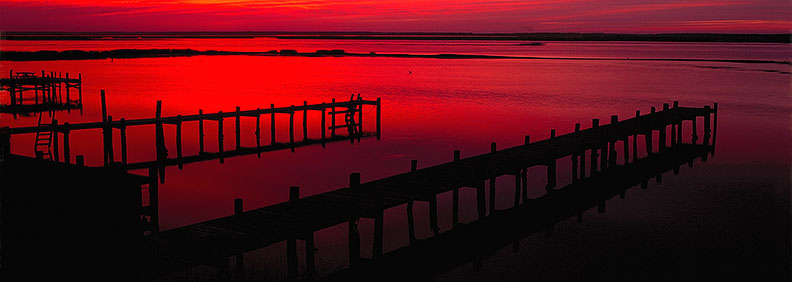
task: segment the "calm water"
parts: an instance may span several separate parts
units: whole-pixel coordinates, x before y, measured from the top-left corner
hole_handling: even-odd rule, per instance
[[[483,260],[484,270],[476,270],[468,263],[436,278],[441,281],[473,280],[512,281],[712,280],[717,278],[782,280],[790,274],[790,184],[792,165],[792,83],[789,64],[749,64],[713,62],[472,59],[460,60],[405,58],[198,56],[194,57],[0,63],[0,73],[43,70],[83,74],[85,111],[57,112],[59,122],[100,121],[99,89],[107,91],[108,111],[115,119],[154,117],[156,100],[163,100],[163,115],[189,114],[264,107],[327,102],[332,98],[345,99],[355,92],[367,99],[383,98],[382,139],[367,138],[356,144],[344,142],[297,148],[296,152],[282,151],[226,159],[223,165],[216,160],[167,168],[167,181],[160,189],[160,217],[165,230],[231,214],[233,198],[244,198],[246,210],[287,200],[289,186],[298,185],[305,196],[346,186],[349,173],[360,172],[364,182],[407,171],[411,159],[419,159],[419,168],[451,160],[453,149],[461,149],[463,157],[487,152],[491,141],[503,148],[521,144],[525,134],[536,140],[547,138],[552,128],[563,134],[572,131],[577,121],[588,127],[593,117],[606,121],[614,114],[623,119],[676,100],[683,106],[701,107],[719,102],[717,157],[663,178],[662,184],[651,183],[649,190],[629,190],[626,200],[612,199],[605,214],[588,211],[581,224],[571,220],[557,224],[552,238],[537,233],[523,240],[520,252],[513,253],[510,246]],[[0,43],[3,50],[42,50],[142,48],[182,48],[250,51],[280,49],[311,51],[318,49],[344,49],[351,52],[500,54],[553,57],[742,59],[789,61],[792,55],[789,44],[631,43],[550,42],[543,46],[521,46],[502,42],[328,41],[278,41],[274,39],[171,39],[167,40],[91,41],[7,41]],[[342,225],[317,232],[317,265],[322,276],[346,267],[346,226]],[[246,254],[252,278],[280,280],[285,277],[285,245],[281,244]],[[72,133],[72,155],[85,155],[87,165],[101,165],[101,135],[99,131]],[[130,161],[154,160],[154,127],[128,129]],[[385,252],[408,244],[403,207],[386,211]],[[513,179],[505,176],[498,184],[497,208],[510,208]],[[430,237],[427,205],[418,203],[416,213],[418,238]],[[198,152],[196,123],[184,125],[185,156]],[[529,193],[536,197],[544,194],[544,170],[529,170]],[[33,135],[12,138],[12,149],[15,154],[33,155]],[[440,195],[440,229],[450,229],[450,195]],[[0,115],[1,126],[35,126],[37,118]],[[254,119],[242,119],[242,146],[254,146]],[[361,220],[363,256],[370,256],[372,222]],[[206,122],[206,149],[216,150],[216,123]],[[569,159],[559,161],[559,186],[570,183]],[[278,141],[288,141],[288,117],[278,116]],[[225,121],[225,146],[229,151],[234,145],[233,121]],[[309,136],[318,137],[318,113],[310,113]],[[175,153],[174,128],[165,127],[168,150]],[[364,128],[373,130],[374,112],[366,110]],[[462,193],[463,208],[475,202],[475,193]],[[476,219],[473,209],[461,211],[462,222]],[[3,92],[0,102],[7,105],[9,97]],[[301,115],[297,115],[297,132],[301,132]],[[262,142],[269,140],[265,129]]]

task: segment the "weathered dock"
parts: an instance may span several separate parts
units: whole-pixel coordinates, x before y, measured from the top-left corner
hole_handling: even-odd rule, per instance
[[[364,183],[359,173],[350,174],[350,186],[299,199],[299,187],[291,187],[288,202],[242,212],[242,199],[235,201],[234,215],[146,236],[141,242],[136,256],[122,259],[96,258],[93,262],[101,264],[99,268],[118,275],[115,279],[144,280],[199,264],[217,266],[220,280],[228,279],[228,258],[282,241],[287,241],[288,276],[297,279],[297,265],[296,240],[305,240],[307,274],[312,277],[315,273],[314,250],[314,231],[341,224],[348,224],[349,259],[352,269],[361,265],[360,240],[358,221],[362,218],[374,219],[373,259],[383,257],[383,215],[385,210],[406,204],[410,241],[415,243],[413,201],[424,201],[430,204],[430,229],[439,237],[437,194],[453,192],[453,226],[459,226],[459,189],[470,188],[476,191],[476,209],[480,220],[489,215],[497,213],[494,207],[495,179],[500,176],[515,176],[514,206],[525,205],[537,200],[527,198],[527,169],[536,166],[547,167],[547,194],[562,193],[557,190],[557,161],[561,158],[571,157],[573,185],[609,185],[620,181],[617,175],[637,173],[631,168],[653,160],[641,161],[638,157],[637,139],[642,136],[646,144],[642,150],[649,156],[668,155],[700,145],[713,148],[717,123],[717,106],[700,108],[679,107],[675,101],[673,109],[666,103],[661,111],[652,110],[649,115],[641,115],[637,110],[634,118],[620,121],[617,116],[612,116],[610,124],[602,125],[594,118],[591,128],[583,129],[577,124],[574,132],[559,136],[552,130],[549,139],[533,142],[526,135],[524,145],[498,150],[493,142],[490,153],[462,158],[459,151],[454,151],[454,161],[420,169],[413,160],[410,172]],[[690,123],[692,133],[687,144],[683,143],[682,128],[685,123]],[[486,203],[486,188],[489,183],[490,205]],[[617,152],[616,142],[623,142],[623,152]],[[703,118],[703,131],[697,128],[699,118]],[[632,178],[625,178],[624,183],[629,184]],[[620,156],[623,160],[622,164],[617,164]],[[655,141],[654,132],[659,133]]]
[[[158,100],[155,118],[131,119],[120,118],[116,120],[107,114],[105,92],[101,91],[103,121],[71,124],[67,122],[60,124],[56,118],[49,124],[41,124],[37,126],[10,128],[8,132],[12,135],[29,134],[40,132],[52,132],[52,159],[56,162],[72,163],[70,134],[74,131],[83,130],[102,130],[103,162],[105,166],[121,166],[131,170],[154,167],[160,167],[160,180],[164,182],[164,167],[174,165],[181,167],[186,163],[215,159],[219,159],[221,163],[228,157],[251,154],[276,150],[287,149],[294,151],[296,147],[317,144],[324,146],[327,142],[350,140],[372,135],[363,130],[363,106],[376,106],[376,128],[374,134],[379,138],[381,134],[381,99],[373,100],[363,100],[358,93],[357,99],[353,95],[350,100],[336,102],[335,98],[329,103],[294,105],[286,107],[276,107],[272,103],[269,108],[260,108],[249,110],[242,110],[238,106],[234,111],[226,112],[208,113],[198,110],[198,114],[161,117],[162,103]],[[133,163],[128,162],[127,128],[137,126],[150,126],[155,125],[155,142],[156,160]],[[199,151],[197,155],[184,156],[182,151],[183,143],[182,124],[193,121],[198,124],[198,132]],[[241,145],[242,135],[241,118],[255,118],[255,147],[245,147]],[[204,143],[205,139],[204,122],[217,122],[217,152],[207,152]],[[276,142],[276,115],[287,115],[289,119],[289,143]],[[308,138],[308,111],[321,111],[320,131],[322,136]],[[235,146],[233,150],[225,150],[223,125],[226,119],[234,119]],[[171,125],[175,127],[176,157],[169,157],[169,151],[165,145],[164,125]],[[269,117],[270,129],[269,144],[262,144],[261,116]],[[295,136],[295,114],[302,114],[302,140],[297,140]],[[114,145],[114,130],[119,130],[120,148],[116,150]],[[346,116],[341,124],[337,119],[339,115]],[[337,131],[346,129],[347,134],[343,135]]]
[[[0,89],[9,92],[10,104],[6,105],[0,105],[0,112],[5,112],[17,114],[27,114],[39,112],[47,112],[61,110],[82,109],[82,77],[79,73],[77,78],[70,78],[69,73],[61,73],[41,71],[41,75],[39,76],[32,72],[14,72],[12,69],[9,73],[9,77],[0,79]],[[77,97],[72,97],[71,90],[73,88],[77,90]]]
[[[553,236],[554,224],[574,218],[581,223],[586,212],[593,209],[604,214],[607,201],[616,197],[624,199],[629,189],[637,187],[647,189],[651,180],[661,183],[663,174],[672,171],[677,174],[682,165],[693,166],[693,161],[698,158],[706,159],[713,147],[709,145],[680,144],[661,153],[654,154],[625,165],[611,168],[604,174],[599,174],[570,184],[539,197],[503,210],[498,210],[492,215],[476,221],[458,225],[441,234],[421,240],[412,240],[409,245],[390,252],[376,259],[364,260],[359,267],[351,268],[330,275],[321,281],[435,281],[434,277],[470,262],[474,262],[474,267],[481,268],[483,259],[490,255],[511,245],[514,252],[519,252],[521,239],[533,233],[542,232],[547,236]]]

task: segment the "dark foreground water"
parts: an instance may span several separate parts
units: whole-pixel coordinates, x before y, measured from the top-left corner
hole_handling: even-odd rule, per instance
[[[580,224],[573,219],[556,223],[552,237],[539,232],[522,239],[518,253],[509,246],[483,258],[481,270],[467,263],[436,277],[437,281],[629,281],[788,280],[790,275],[790,187],[792,163],[792,95],[789,64],[706,62],[472,59],[456,60],[405,58],[199,56],[195,57],[74,61],[2,62],[0,73],[40,70],[83,73],[85,112],[56,113],[59,122],[101,121],[98,90],[107,91],[108,111],[115,119],[153,117],[157,99],[163,101],[163,115],[191,114],[263,107],[326,102],[359,93],[366,99],[382,98],[383,139],[365,138],[358,143],[342,142],[310,147],[226,159],[224,163],[210,161],[167,168],[167,180],[160,188],[160,216],[163,231],[231,214],[233,198],[244,198],[246,210],[286,201],[289,186],[300,186],[303,196],[346,187],[349,173],[360,172],[364,182],[407,171],[412,158],[422,167],[449,161],[455,148],[461,150],[463,157],[488,152],[490,142],[497,142],[499,149],[522,144],[524,134],[541,141],[555,128],[561,135],[572,131],[577,121],[588,127],[593,117],[606,122],[612,114],[624,119],[675,100],[691,108],[719,103],[717,154],[706,162],[696,161],[693,168],[682,167],[678,175],[666,174],[661,184],[650,182],[648,189],[629,189],[625,199],[610,199],[605,213],[588,210]],[[354,51],[538,55],[552,57],[752,59],[789,61],[790,46],[781,44],[557,43],[519,47],[497,43],[472,44],[399,42],[373,42],[294,41],[249,46],[255,50],[281,49],[284,45],[299,50],[366,48]],[[320,278],[347,267],[345,224],[316,232],[317,264]],[[246,278],[254,280],[286,280],[285,243],[246,253]],[[385,252],[407,246],[405,210],[400,207],[385,212]],[[72,133],[72,155],[85,155],[87,165],[102,164],[100,131]],[[130,162],[154,159],[153,126],[128,130]],[[163,278],[167,280],[212,280],[214,268],[201,267]],[[513,179],[498,179],[497,209],[511,207]],[[415,205],[418,238],[431,237],[426,203]],[[544,194],[544,170],[529,170],[529,194],[536,198]],[[244,47],[247,41],[191,41],[188,49],[222,49],[215,45]],[[12,137],[13,153],[33,155],[33,135]],[[440,230],[451,228],[450,195],[440,195]],[[185,123],[185,155],[197,153],[197,126]],[[38,117],[15,117],[2,113],[0,124],[13,127],[35,125]],[[363,257],[371,256],[371,221],[361,220]],[[254,119],[242,119],[242,146],[254,145]],[[10,48],[23,43],[2,43],[5,50],[57,49],[45,42]],[[559,161],[559,186],[570,183],[569,159]],[[288,141],[287,118],[278,117],[278,141]],[[234,147],[233,121],[225,121],[225,147]],[[184,42],[151,40],[141,46],[179,46]],[[462,192],[462,207],[473,207],[475,192]],[[462,209],[461,222],[475,220],[475,209]],[[366,110],[364,128],[373,130],[374,113]],[[167,148],[175,148],[173,128],[166,130]],[[316,113],[308,136],[319,136]],[[105,49],[128,48],[128,42],[112,42]],[[207,138],[206,148],[217,148],[216,138]],[[216,123],[206,123],[206,132],[217,132]],[[64,42],[66,46],[81,46],[87,42]],[[0,93],[3,104],[8,103],[8,94]],[[298,114],[297,132],[301,132],[301,118]],[[298,243],[301,265],[304,252]]]

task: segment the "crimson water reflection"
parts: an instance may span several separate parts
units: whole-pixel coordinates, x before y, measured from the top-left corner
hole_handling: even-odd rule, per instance
[[[790,161],[792,139],[789,64],[748,64],[713,62],[649,62],[558,60],[456,60],[403,58],[198,56],[182,58],[159,58],[80,61],[3,62],[0,72],[50,70],[83,74],[85,113],[56,113],[59,122],[101,121],[98,90],[107,90],[109,112],[115,119],[153,117],[157,100],[163,100],[163,115],[189,114],[261,107],[318,103],[359,93],[366,99],[383,98],[383,140],[364,139],[359,143],[339,143],[263,154],[260,160],[254,155],[185,165],[183,170],[169,166],[167,182],[160,187],[160,213],[163,230],[231,214],[233,198],[244,198],[246,210],[287,200],[288,186],[299,185],[304,196],[346,186],[349,172],[361,172],[365,181],[408,171],[410,159],[418,159],[420,167],[450,160],[454,149],[460,149],[463,156],[488,152],[490,141],[504,147],[520,144],[526,134],[543,140],[554,127],[561,134],[572,131],[575,122],[589,124],[591,118],[628,117],[675,100],[686,106],[701,106],[718,102],[720,109],[716,158],[676,177],[667,178],[658,188],[634,193],[625,201],[613,201],[608,213],[587,217],[581,226],[569,221],[558,224],[553,238],[529,237],[518,255],[505,251],[484,261],[486,271],[477,271],[468,265],[457,268],[437,280],[579,280],[688,279],[708,279],[708,275],[750,279],[758,272],[779,275],[788,265]],[[756,44],[743,48],[740,44],[616,43],[563,43],[564,48],[543,51],[545,56],[607,57],[660,56],[736,59],[751,58],[789,60],[789,45]],[[334,254],[345,253],[345,228],[334,227],[317,234],[318,268],[326,274],[344,267],[345,259]],[[396,42],[378,49],[370,46],[357,47],[363,52],[386,50],[434,53],[482,53],[478,47],[448,43],[430,45]],[[72,155],[85,154],[88,166],[102,164],[100,132],[72,134]],[[128,132],[130,161],[154,159],[153,127]],[[386,212],[386,252],[406,244],[403,213]],[[276,250],[251,254],[268,279],[277,278],[285,269],[283,259]],[[183,46],[196,49],[221,49],[226,46],[250,46],[243,40],[221,43],[190,40]],[[13,153],[25,155],[33,154],[33,136],[13,137]],[[427,207],[415,206],[419,238],[432,235],[426,224]],[[185,126],[185,154],[197,152],[197,128]],[[2,126],[35,125],[36,119],[2,114]],[[296,42],[308,50],[337,48],[338,41]],[[243,120],[243,144],[252,144],[253,120]],[[531,192],[541,194],[542,172],[531,173]],[[462,222],[474,220],[476,211],[461,211]],[[233,146],[233,128],[226,126],[226,146]],[[498,197],[497,207],[509,206],[510,196]],[[440,214],[442,229],[448,228],[450,214]],[[167,147],[174,148],[172,131],[166,134]],[[370,238],[363,237],[364,254],[370,251]],[[57,42],[66,46],[76,46],[93,42]],[[113,42],[107,49],[125,46],[130,42]],[[214,138],[207,138],[207,148],[217,148]],[[475,201],[473,195],[462,194],[462,201]],[[341,48],[354,52],[355,41]],[[441,201],[442,210],[450,210],[447,202]],[[368,112],[364,122],[375,121]],[[12,41],[2,48],[15,49]],[[162,47],[158,41],[145,46]],[[217,131],[209,123],[206,131]]]

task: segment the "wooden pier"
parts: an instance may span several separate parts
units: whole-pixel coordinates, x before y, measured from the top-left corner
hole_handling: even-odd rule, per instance
[[[105,92],[101,91],[103,121],[98,122],[80,123],[59,123],[56,118],[51,124],[42,124],[38,126],[11,128],[7,131],[12,135],[27,134],[42,132],[52,132],[52,159],[56,162],[71,163],[70,133],[80,130],[102,130],[103,166],[120,166],[130,170],[156,167],[160,168],[160,180],[164,182],[164,167],[176,165],[180,168],[186,163],[217,159],[222,163],[227,157],[251,154],[259,154],[269,151],[287,149],[294,151],[296,147],[317,144],[324,146],[328,142],[359,139],[373,134],[379,138],[381,134],[381,99],[373,100],[363,100],[358,93],[357,99],[354,95],[349,100],[336,102],[335,98],[329,103],[293,105],[286,107],[275,107],[274,103],[267,108],[260,108],[249,110],[242,110],[238,106],[234,111],[226,112],[208,113],[198,110],[198,114],[162,117],[162,103],[158,100],[155,118],[133,119],[115,119],[107,114],[105,98]],[[155,146],[156,160],[133,163],[128,162],[127,131],[129,127],[155,125]],[[182,150],[182,125],[188,122],[198,123],[198,133],[199,151],[197,155],[184,156]],[[253,133],[256,143],[255,147],[241,147],[242,133],[241,118],[254,118],[256,126]],[[217,122],[217,148],[215,152],[207,151],[204,145],[205,137],[204,126],[205,122]],[[289,143],[276,141],[276,115],[284,115],[289,117]],[[363,106],[376,106],[376,130],[372,133],[365,132],[363,126]],[[233,150],[225,150],[223,125],[226,119],[234,119],[235,146]],[[321,120],[318,124],[321,134],[316,137],[308,137],[308,111],[321,111]],[[175,127],[176,157],[169,157],[169,151],[165,145],[164,125],[171,125]],[[270,133],[268,144],[262,144],[261,121],[262,116],[270,118]],[[302,139],[296,139],[294,123],[296,114],[302,114]],[[119,130],[120,144],[121,148],[117,150],[113,147],[115,130]],[[345,115],[344,123],[336,125],[337,115]],[[338,131],[346,129],[347,134],[343,135]]]
[[[0,105],[0,112],[5,112],[17,114],[27,114],[39,112],[48,112],[61,110],[82,109],[82,77],[80,73],[76,78],[70,77],[69,73],[64,74],[59,72],[47,72],[42,70],[40,76],[33,72],[14,72],[12,69],[9,73],[9,78],[4,78],[0,79],[0,89],[9,92],[10,104],[6,105]],[[72,96],[71,88],[77,90],[76,97]]]
[[[681,166],[686,165],[692,168],[694,160],[699,158],[706,159],[713,147],[709,145],[680,144],[662,152],[645,157],[628,164],[610,168],[607,174],[599,174],[570,184],[539,197],[503,210],[499,210],[491,215],[477,221],[456,225],[451,229],[438,235],[421,240],[412,240],[410,244],[374,259],[363,261],[359,267],[350,268],[324,277],[321,281],[434,281],[435,277],[473,261],[475,267],[481,269],[483,260],[490,255],[510,246],[514,252],[519,252],[521,239],[533,233],[542,232],[547,236],[553,236],[554,224],[574,218],[578,222],[582,222],[585,213],[590,210],[595,210],[599,213],[604,213],[607,201],[618,197],[622,199],[626,198],[628,189],[639,187],[647,189],[651,180],[661,183],[663,174],[672,171],[677,175]]]
[[[485,217],[500,214],[494,209],[495,179],[500,176],[513,176],[515,183],[514,196],[515,216],[505,217],[514,219],[547,209],[556,209],[557,199],[580,202],[579,208],[589,204],[593,196],[597,201],[598,210],[604,210],[604,196],[616,188],[637,183],[636,178],[645,183],[647,172],[654,175],[653,167],[662,170],[672,163],[692,153],[706,159],[706,153],[701,154],[702,147],[713,154],[717,124],[717,106],[700,108],[679,107],[675,101],[673,108],[666,103],[661,111],[650,110],[650,114],[642,115],[637,110],[634,118],[622,120],[613,115],[609,124],[601,125],[596,118],[589,129],[582,129],[578,123],[573,133],[557,136],[551,131],[549,139],[533,142],[526,135],[524,145],[499,150],[492,144],[490,153],[464,158],[455,150],[453,161],[420,169],[416,160],[412,160],[410,172],[364,183],[359,173],[351,173],[348,187],[299,199],[299,187],[290,187],[288,202],[242,212],[242,199],[235,201],[235,215],[153,234],[143,238],[135,255],[122,258],[96,257],[88,260],[96,264],[90,269],[102,269],[113,275],[115,279],[145,280],[197,265],[209,265],[217,267],[220,281],[228,279],[229,258],[282,241],[287,241],[288,277],[298,280],[296,240],[304,240],[306,248],[306,267],[309,278],[315,274],[314,249],[314,231],[341,224],[348,225],[349,264],[352,269],[362,266],[358,221],[362,218],[374,219],[373,259],[383,258],[383,213],[387,209],[406,205],[410,242],[416,242],[412,206],[415,201],[428,202],[430,211],[430,227],[436,237],[442,236],[438,223],[437,194],[453,192],[453,226],[463,226],[459,219],[459,189],[467,188],[476,190],[476,210],[480,221],[469,226],[490,226]],[[533,205],[537,200],[527,198],[527,169],[535,166],[547,167],[547,200],[540,200],[542,208],[537,210]],[[557,191],[557,161],[562,158],[572,158],[572,186]],[[690,138],[682,138],[684,124],[690,124]],[[481,227],[473,233],[488,233],[488,227]],[[490,191],[490,205],[486,203],[487,183]],[[637,138],[644,138],[646,146],[638,146]],[[647,158],[638,159],[639,150],[645,151]],[[699,119],[703,119],[703,131],[696,127]],[[623,142],[623,151],[617,152],[617,142]],[[564,210],[561,214],[567,215],[571,210]],[[669,156],[675,161],[666,161]]]

